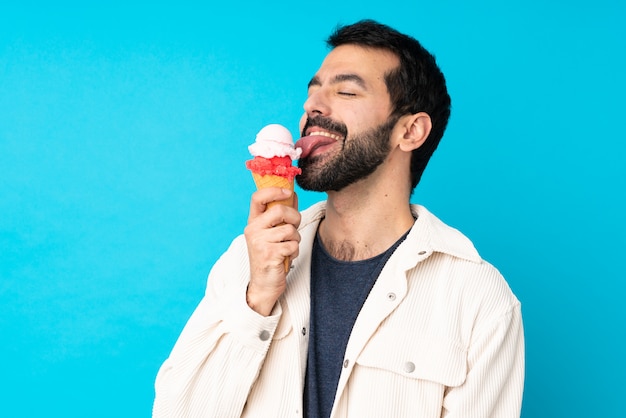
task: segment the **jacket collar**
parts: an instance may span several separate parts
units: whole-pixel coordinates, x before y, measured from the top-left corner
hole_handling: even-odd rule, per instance
[[[423,206],[414,204],[410,207],[416,220],[406,239],[398,248],[395,257],[406,270],[414,267],[417,262],[422,260],[435,252],[442,253],[477,263],[482,261],[481,257],[470,240],[459,231],[445,224]],[[317,230],[319,223],[325,215],[326,201],[320,201],[302,212],[300,231],[302,239],[301,245],[305,247],[304,254],[308,254]]]
[[[458,230],[447,225],[424,207],[420,205],[411,205],[412,212],[417,219],[411,231],[410,235],[415,234],[417,243],[430,247],[433,251],[447,254],[474,262],[482,262],[481,258],[471,241]]]

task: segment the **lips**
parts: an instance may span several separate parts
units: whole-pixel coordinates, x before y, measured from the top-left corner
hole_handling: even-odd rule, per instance
[[[342,136],[313,128],[309,130],[308,135],[301,138],[296,142],[295,147],[298,147],[302,149],[302,153],[300,159],[306,158],[309,155],[316,149],[324,146],[331,145],[339,141],[344,140]]]

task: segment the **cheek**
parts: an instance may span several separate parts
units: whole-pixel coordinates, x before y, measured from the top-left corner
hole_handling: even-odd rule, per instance
[[[377,113],[373,113],[371,109],[351,109],[343,113],[342,121],[347,127],[349,134],[354,134],[364,132],[379,125],[382,121]]]

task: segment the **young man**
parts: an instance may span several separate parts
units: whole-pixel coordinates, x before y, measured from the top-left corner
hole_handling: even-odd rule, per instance
[[[480,258],[470,241],[419,205],[410,205],[409,198],[446,127],[450,106],[444,78],[431,55],[414,39],[370,20],[339,28],[327,41],[332,48],[310,83],[301,124],[303,154],[299,162],[303,172],[298,178],[301,188],[326,192],[328,199],[300,213],[294,208],[276,206],[266,211],[268,202],[283,199],[289,192],[277,188],[258,191],[252,197],[248,226],[211,270],[206,293],[157,376],[154,417],[429,417],[520,417],[524,375],[524,348],[520,304],[496,269]],[[283,258],[291,257],[292,269],[285,274]]]

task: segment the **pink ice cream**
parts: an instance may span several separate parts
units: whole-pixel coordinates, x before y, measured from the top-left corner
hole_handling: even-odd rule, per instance
[[[271,124],[266,126],[258,132],[255,142],[251,145],[248,148],[254,159],[246,161],[246,167],[253,172],[260,175],[273,175],[280,176],[292,181],[296,175],[302,173],[299,168],[292,165],[292,161],[296,160],[300,157],[302,150],[295,147],[292,136],[288,129],[281,125],[277,124]]]

